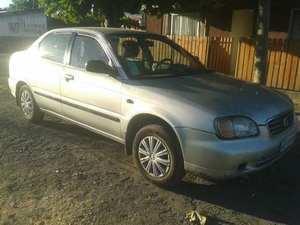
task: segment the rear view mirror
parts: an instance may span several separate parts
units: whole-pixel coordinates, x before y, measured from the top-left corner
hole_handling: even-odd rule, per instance
[[[108,74],[114,76],[116,76],[116,72],[113,68],[103,61],[99,60],[91,60],[87,62],[86,67],[86,71],[92,72],[95,73],[101,73]]]

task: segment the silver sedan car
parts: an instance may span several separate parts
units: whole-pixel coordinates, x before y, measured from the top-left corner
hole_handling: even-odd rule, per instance
[[[9,87],[26,119],[32,122],[42,121],[44,113],[51,114],[124,144],[126,153],[132,155],[139,170],[146,178],[159,185],[170,185],[179,181],[188,170],[217,179],[221,179],[239,176],[265,168],[279,159],[288,151],[295,141],[297,130],[294,113],[293,104],[289,98],[280,93],[261,86],[233,79],[229,76],[209,71],[194,57],[185,50],[164,36],[139,31],[97,28],[68,28],[53,30],[43,35],[26,50],[14,53],[10,59]]]

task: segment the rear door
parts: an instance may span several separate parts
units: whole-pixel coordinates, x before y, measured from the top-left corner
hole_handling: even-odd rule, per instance
[[[34,75],[31,84],[36,100],[41,108],[45,109],[61,114],[60,91],[60,83],[62,78],[64,74],[64,67],[66,56],[67,49],[71,41],[72,33],[58,33],[54,32],[46,36],[40,43],[38,49],[37,59],[35,60],[36,64],[32,65]]]
[[[88,61],[93,60],[100,60],[110,65],[110,61],[104,50],[99,43],[93,36],[83,35],[77,35],[74,39],[70,55],[70,61],[68,66],[66,66],[61,84],[62,100],[62,106],[63,114],[67,117],[101,131],[109,136],[120,137],[121,98],[122,98],[120,91],[121,87],[121,82],[108,74],[102,73],[94,73],[86,71],[85,67]]]

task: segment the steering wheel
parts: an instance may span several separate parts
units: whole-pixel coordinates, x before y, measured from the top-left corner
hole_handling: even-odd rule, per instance
[[[163,59],[156,64],[153,69],[155,72],[161,65],[165,64],[169,64],[172,65],[173,64],[173,60],[170,58],[165,58]]]

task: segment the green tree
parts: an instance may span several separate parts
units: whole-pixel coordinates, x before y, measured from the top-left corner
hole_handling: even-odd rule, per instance
[[[177,12],[177,13],[184,12],[192,13],[195,12],[199,13],[199,12],[203,15],[207,14],[208,13],[217,8],[221,8],[225,5],[230,3],[230,0],[162,0],[164,1],[156,0],[141,0],[141,1],[145,8],[145,11],[152,14],[158,14],[158,15],[166,13]]]
[[[9,11],[18,11],[30,9],[34,9],[38,7],[38,6],[36,1],[38,0],[12,0],[12,2],[9,6]]]
[[[102,22],[104,16],[108,21],[108,25],[112,27],[118,27],[120,24],[120,18],[122,18],[125,12],[129,12],[134,13],[138,12],[140,8],[140,2],[132,0],[58,0],[38,0],[40,7],[44,9],[46,14],[52,17],[60,19],[67,23],[80,23],[84,22],[88,18],[93,18],[97,21]]]
[[[229,0],[191,0],[187,2],[186,0],[165,0],[161,1],[157,0],[37,0],[40,7],[44,9],[47,15],[60,19],[67,23],[81,23],[86,20],[87,17],[93,18],[99,21],[104,15],[108,22],[109,26],[120,26],[120,19],[124,16],[124,12],[137,13],[144,5],[144,8],[147,13],[160,14],[177,11],[206,11],[207,8],[217,7],[225,3]]]

